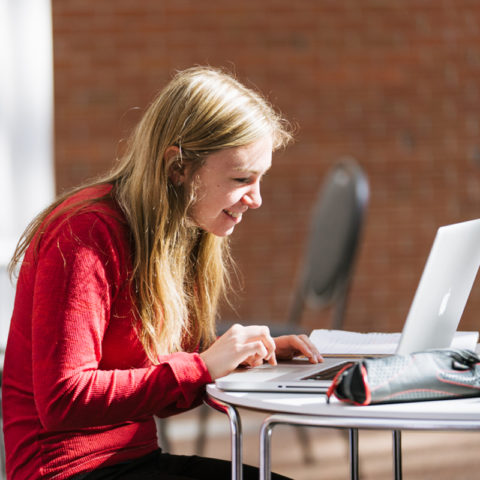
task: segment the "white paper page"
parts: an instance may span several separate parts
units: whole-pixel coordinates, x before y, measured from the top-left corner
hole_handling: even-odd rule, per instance
[[[453,349],[454,348],[469,349],[475,351],[478,343],[479,337],[479,332],[473,332],[459,331],[461,332],[456,332],[453,340],[451,345]]]
[[[322,355],[385,355],[394,354],[401,336],[401,333],[381,333],[375,332],[367,333],[363,333],[339,330],[315,329],[310,333],[310,338]],[[455,337],[452,343],[452,348],[466,348],[474,350],[478,341],[479,336],[478,332],[456,332]]]

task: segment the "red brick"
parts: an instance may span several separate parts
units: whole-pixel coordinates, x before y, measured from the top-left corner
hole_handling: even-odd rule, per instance
[[[111,167],[120,141],[138,118],[139,112],[177,69],[204,63],[234,69],[240,79],[261,89],[298,126],[297,143],[274,158],[274,167],[264,182],[264,207],[247,215],[232,238],[232,249],[244,274],[245,289],[236,293],[240,320],[281,321],[286,317],[307,231],[311,207],[326,170],[343,155],[354,155],[368,172],[371,188],[371,202],[347,312],[346,327],[357,330],[399,330],[406,315],[437,226],[480,216],[480,150],[478,113],[480,109],[480,3],[469,0],[419,1],[336,1],[246,0],[241,2],[177,0],[104,0],[53,0],[56,182],[59,192]],[[460,327],[476,329],[480,306],[480,287],[476,284]],[[304,317],[306,327],[328,326],[329,316],[309,310]],[[225,307],[224,316],[234,315]]]

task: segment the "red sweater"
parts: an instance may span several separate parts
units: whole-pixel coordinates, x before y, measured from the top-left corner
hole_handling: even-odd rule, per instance
[[[159,365],[151,365],[132,327],[134,317],[129,288],[129,274],[131,270],[129,232],[123,216],[112,201],[105,201],[67,219],[63,214],[51,224],[41,239],[37,258],[31,247],[27,250],[18,281],[15,303],[5,357],[3,377],[3,411],[8,480],[32,480],[40,478],[65,479],[75,474],[142,456],[157,448],[157,435],[153,415],[166,416],[191,408],[200,402],[205,385],[212,380],[205,365],[197,353],[178,353],[162,357]],[[74,197],[97,197],[108,192],[110,186],[85,190]]]

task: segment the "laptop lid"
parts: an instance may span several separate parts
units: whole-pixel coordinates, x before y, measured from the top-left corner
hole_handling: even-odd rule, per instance
[[[407,317],[396,353],[401,354],[408,354],[416,351],[434,348],[449,348],[456,331],[475,280],[480,263],[480,219],[439,227]]]
[[[448,348],[451,344],[475,279],[480,263],[480,219],[441,227],[437,232],[402,332],[396,354],[406,354],[431,348]],[[314,365],[299,360],[276,366],[266,364],[260,367],[241,369],[216,380],[216,385],[221,389],[234,391],[325,392],[336,372],[352,361],[351,357],[326,358],[323,363]]]

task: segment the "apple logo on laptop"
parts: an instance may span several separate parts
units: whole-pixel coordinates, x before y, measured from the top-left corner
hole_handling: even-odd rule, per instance
[[[443,298],[439,308],[438,315],[441,316],[445,313],[449,299],[451,295],[451,288],[450,288]]]

